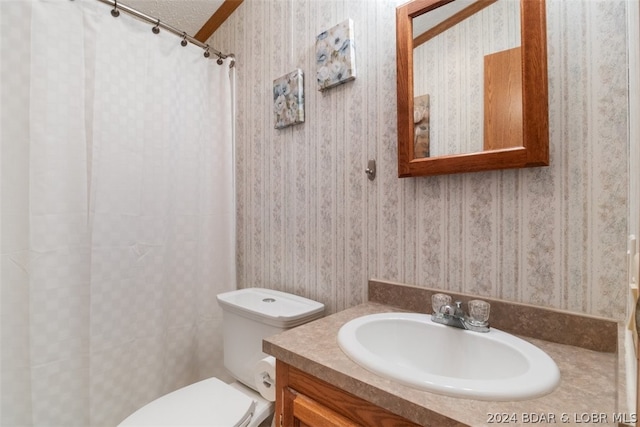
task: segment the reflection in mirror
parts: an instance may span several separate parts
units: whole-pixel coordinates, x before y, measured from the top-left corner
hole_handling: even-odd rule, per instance
[[[432,175],[548,165],[548,95],[546,45],[546,0],[413,0],[397,8],[398,169],[400,177]]]
[[[484,79],[490,69],[501,70],[504,66],[500,59],[503,53],[520,46],[520,10],[518,1],[506,0],[484,3],[486,7],[454,25],[447,25],[446,31],[438,27],[476,2],[468,0],[457,0],[413,19],[414,50],[413,55],[414,83],[414,133],[414,158],[463,153],[479,152],[484,150],[484,126],[490,124],[484,107],[488,89]],[[522,146],[522,139],[510,140],[508,146]],[[522,114],[517,102],[513,103],[517,114]],[[424,149],[424,140],[428,141],[428,150]],[[516,54],[516,66],[520,55]],[[518,76],[522,71],[515,71]],[[512,96],[509,101],[516,101]]]

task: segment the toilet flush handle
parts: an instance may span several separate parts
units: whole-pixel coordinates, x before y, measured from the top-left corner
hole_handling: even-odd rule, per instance
[[[274,382],[270,375],[266,372],[262,372],[262,382],[265,387],[268,388],[272,387],[274,384]]]

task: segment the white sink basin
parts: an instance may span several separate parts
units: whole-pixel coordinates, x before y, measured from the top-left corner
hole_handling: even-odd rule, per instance
[[[509,401],[530,399],[544,395],[555,389],[560,380],[560,372],[554,361],[539,348],[517,337],[493,328],[487,333],[474,332],[443,325],[432,322],[430,315],[413,313],[379,313],[365,316],[351,320],[340,329],[338,336],[339,346],[354,362],[379,375],[418,389],[450,396],[493,401]]]

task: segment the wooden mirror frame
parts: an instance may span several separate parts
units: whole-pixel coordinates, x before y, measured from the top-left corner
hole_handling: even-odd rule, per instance
[[[419,158],[414,158],[414,110],[413,35],[413,18],[452,1],[453,0],[414,0],[396,8],[397,63],[398,162],[398,177],[410,177],[436,175],[539,166],[548,166],[549,160],[547,50],[546,29],[546,11],[545,0],[521,0],[521,29],[523,128],[523,146],[471,153]]]

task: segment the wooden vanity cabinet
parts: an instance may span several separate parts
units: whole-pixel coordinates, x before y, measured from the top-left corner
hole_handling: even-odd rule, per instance
[[[276,426],[287,427],[403,427],[419,427],[419,425],[403,418],[308,374],[277,359],[276,366]]]

